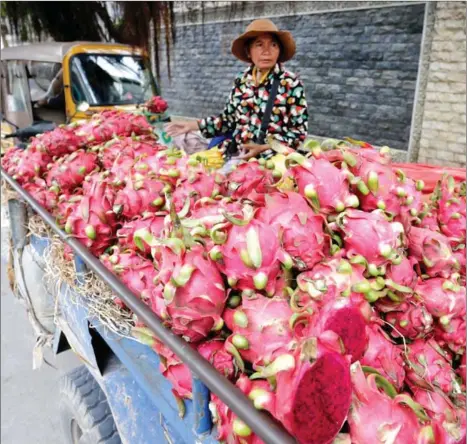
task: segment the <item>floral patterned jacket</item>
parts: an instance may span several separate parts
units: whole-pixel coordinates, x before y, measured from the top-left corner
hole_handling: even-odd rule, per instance
[[[284,69],[281,64],[277,64],[267,77],[260,85],[256,87],[253,75],[253,66],[251,66],[242,74],[236,80],[224,110],[219,116],[208,117],[199,121],[199,129],[206,138],[211,138],[233,132],[233,137],[239,145],[249,143],[255,143],[259,134],[262,118],[266,107],[274,76],[278,76],[280,81],[271,116],[266,136],[272,135],[275,139],[295,149],[305,140],[308,128],[308,113],[303,84],[296,75]],[[224,151],[230,141],[226,140],[218,147]],[[274,154],[269,150],[263,153],[264,158]]]

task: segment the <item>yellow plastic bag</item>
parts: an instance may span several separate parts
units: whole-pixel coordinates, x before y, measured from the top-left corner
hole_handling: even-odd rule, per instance
[[[200,152],[194,153],[190,156],[190,160],[191,159],[197,160],[210,169],[220,169],[224,164],[224,159],[222,154],[216,146],[214,148]]]

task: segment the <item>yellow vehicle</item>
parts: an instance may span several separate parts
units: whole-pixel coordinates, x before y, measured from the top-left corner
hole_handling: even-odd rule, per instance
[[[141,50],[127,45],[117,44],[85,42],[48,42],[21,46],[3,48],[1,52],[1,89],[2,136],[9,131],[8,126],[12,126],[22,129],[41,122],[59,124],[89,118],[94,112],[112,108],[133,109],[158,93],[156,83],[151,71],[148,56]]]

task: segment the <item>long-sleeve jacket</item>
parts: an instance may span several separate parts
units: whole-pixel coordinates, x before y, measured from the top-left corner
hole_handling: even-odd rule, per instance
[[[233,137],[238,145],[249,143],[257,143],[257,138],[260,130],[262,118],[266,107],[274,76],[278,76],[280,81],[271,116],[266,136],[272,135],[275,139],[295,149],[305,140],[308,128],[308,113],[303,84],[296,75],[284,69],[281,64],[277,64],[263,82],[256,86],[253,76],[253,66],[251,66],[235,80],[235,84],[224,109],[220,115],[208,117],[199,121],[199,127],[203,135],[207,138],[211,138],[233,132]],[[226,148],[227,141],[220,148]],[[265,155],[272,154],[265,151]]]

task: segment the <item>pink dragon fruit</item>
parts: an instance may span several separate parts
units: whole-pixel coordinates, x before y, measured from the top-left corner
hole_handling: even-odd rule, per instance
[[[163,295],[172,330],[177,334],[182,335],[188,342],[197,342],[206,337],[211,331],[222,328],[223,322],[221,315],[224,309],[227,297],[222,277],[212,261],[203,257],[204,249],[200,246],[194,246],[189,250],[176,254],[168,247],[159,248],[161,257],[159,271],[157,278],[164,287]],[[141,238],[153,237],[147,232]]]
[[[411,397],[406,394],[397,395],[394,388],[387,381],[383,382],[380,376],[375,374],[365,375],[360,364],[355,363],[351,370],[353,393],[352,405],[348,419],[352,443],[359,444],[393,443],[408,444],[425,442],[429,444],[429,440],[421,440],[425,435],[432,436],[433,432],[429,427],[422,429],[418,416],[422,416]],[[378,384],[383,386],[387,393],[379,389]]]
[[[162,373],[171,383],[173,387],[173,394],[178,398],[192,399],[192,381],[191,372],[187,366],[167,347],[153,336],[151,332],[146,333],[146,328],[135,329],[143,332],[143,336],[150,339],[144,341],[154,349],[159,355],[161,359],[160,368]],[[232,379],[235,373],[232,357],[226,352],[223,341],[214,339],[209,341],[203,342],[198,345],[190,344],[192,348],[196,348],[199,353],[209,362],[213,365],[216,370],[227,378]],[[136,334],[135,337],[141,337],[141,334]]]
[[[455,378],[455,374],[450,363],[447,359],[447,355],[441,349],[434,339],[430,339],[426,341],[422,339],[418,339],[408,346],[405,358],[407,364],[406,371],[406,377],[409,382],[423,388],[429,388],[433,386],[440,388],[442,391],[448,394],[453,390]]]
[[[84,196],[76,207],[74,207],[65,225],[65,230],[68,234],[72,234],[86,246],[94,255],[99,256],[103,253],[105,249],[111,245],[115,235],[116,223],[117,223],[115,214],[112,209],[113,203],[106,194],[107,184],[96,184],[88,195]]]
[[[150,234],[157,238],[162,237],[164,226],[164,216],[156,215],[136,219],[129,222],[124,223],[122,227],[117,232],[117,236],[120,245],[124,248],[128,248],[135,251],[139,251],[147,255],[151,254],[151,247],[139,239],[134,237],[135,232],[143,228],[148,230]]]
[[[271,365],[258,372],[259,377],[275,376],[276,382],[274,415],[295,438],[302,444],[331,443],[340,430],[348,414],[352,395],[349,364],[348,359],[342,356],[338,338],[333,332],[327,332],[318,338],[310,338],[292,353],[279,356]]]
[[[54,212],[57,207],[58,203],[58,197],[56,193],[48,189],[48,187],[44,179],[36,178],[32,182],[28,182],[23,185],[24,189],[29,192],[36,201],[49,212]]]
[[[190,206],[192,207],[195,201],[201,198],[206,197],[213,198],[219,194],[221,190],[219,183],[222,183],[221,176],[212,175],[202,170],[195,171],[191,170],[186,178],[179,181],[176,189],[173,194],[173,200],[175,205],[176,211],[180,211],[186,203],[188,198],[190,201]]]
[[[112,247],[112,253],[105,254],[100,257],[101,262],[111,271],[136,295],[144,301],[148,301],[151,297],[155,287],[154,280],[157,274],[155,267],[153,262],[140,256],[133,251],[129,250],[123,250],[117,247]]]
[[[78,150],[67,156],[60,159],[55,162],[47,174],[47,182],[49,186],[55,186],[64,191],[70,191],[82,184],[86,176],[94,170],[98,169],[97,163],[97,155],[93,153],[88,153],[82,150]]]
[[[293,333],[289,325],[289,321],[293,314],[286,300],[279,298],[269,298],[258,294],[248,298],[244,297],[242,305],[235,310],[227,309],[223,315],[226,325],[233,333],[227,341],[228,345],[227,350],[232,350],[232,346],[238,350],[242,358],[252,363],[254,367],[268,365],[279,355],[287,353],[293,337]]]
[[[414,258],[423,263],[429,276],[434,277],[438,276],[448,278],[451,274],[459,269],[460,265],[452,252],[449,240],[446,236],[423,228],[412,227],[408,234],[409,252]]]
[[[15,159],[11,159],[11,164],[7,171],[10,175],[22,185],[37,178],[41,177],[46,170],[48,165],[52,160],[48,154],[41,152],[32,152],[29,150],[23,150],[22,152],[15,155]]]
[[[362,209],[369,212],[378,209],[383,210],[395,216],[399,214],[401,210],[401,200],[396,191],[398,184],[397,177],[390,166],[368,161],[361,161],[359,167],[351,169],[360,179],[355,186],[361,205]],[[405,194],[401,187],[399,194]]]
[[[157,114],[163,113],[167,110],[168,106],[167,102],[161,97],[159,96],[154,96],[145,103],[145,105],[149,112]]]
[[[265,196],[265,208],[260,211],[258,218],[278,231],[280,239],[284,249],[294,260],[295,267],[302,271],[311,268],[320,261],[323,260],[327,252],[327,235],[325,235],[323,228],[323,217],[314,213],[303,198],[297,193],[290,192],[283,194],[276,193]]]
[[[417,275],[414,268],[417,262],[413,257],[406,258],[408,257],[403,256],[400,263],[396,264],[389,264],[386,270],[386,285],[396,291],[399,286],[404,287],[403,291],[407,291],[414,288],[417,282]]]
[[[433,330],[433,319],[431,315],[423,304],[418,304],[411,302],[405,302],[397,306],[397,311],[391,311],[386,316],[386,320],[395,327],[391,332],[391,334],[394,338],[398,338],[402,336],[408,339],[414,340],[419,338],[423,338]]]
[[[456,188],[454,180],[452,177],[444,176],[440,184],[440,198],[438,202],[438,220],[442,233],[449,238],[453,247],[459,244],[465,244],[466,236],[466,198],[456,193]]]
[[[281,268],[281,262],[292,262],[290,256],[286,259],[285,255],[280,249],[276,230],[258,219],[254,219],[245,225],[234,225],[230,228],[226,242],[219,249],[221,257],[217,263],[220,271],[227,276],[230,286],[242,290],[265,290],[269,294],[273,294],[276,280]]]
[[[463,318],[466,313],[465,287],[461,287],[457,283],[450,280],[439,278],[434,278],[423,281],[421,279],[415,288],[415,292],[424,303],[429,312],[440,321],[441,325],[448,325],[450,320],[457,317]]]
[[[202,198],[196,201],[191,208],[190,220],[196,220],[198,224],[208,229],[212,229],[215,225],[227,222],[223,213],[227,213],[234,217],[238,218],[242,216],[244,207],[240,202],[233,201],[229,198],[225,197],[221,199]]]
[[[45,153],[52,157],[62,157],[75,151],[84,146],[85,140],[81,137],[75,134],[73,127],[60,126],[51,131],[35,136],[31,142],[29,150],[32,152],[40,152]]]
[[[263,205],[265,196],[272,191],[275,183],[275,179],[271,170],[268,169],[256,162],[252,161],[241,164],[232,172],[227,177],[229,193],[232,199],[237,200],[245,199],[250,201],[259,205]]]
[[[369,367],[382,375],[386,378],[399,389],[403,386],[405,376],[404,363],[402,357],[402,350],[393,344],[381,328],[378,325],[374,324],[367,327],[367,331],[369,338],[368,346],[366,352],[360,362],[362,366]]]
[[[88,143],[99,144],[107,141],[117,136],[126,136],[148,134],[152,132],[152,128],[144,116],[131,113],[119,110],[108,110],[98,114],[94,114],[90,120],[76,128],[75,133],[78,137],[82,137]]]
[[[346,296],[350,296],[353,286],[359,284],[365,280],[364,276],[365,268],[362,264],[352,264],[341,257],[338,257],[325,260],[314,266],[312,270],[302,273],[297,276],[297,282],[299,290],[309,295],[309,297],[316,301],[321,301],[328,290],[335,289],[338,295]]]
[[[447,347],[455,353],[457,354],[461,354],[465,352],[466,344],[466,325],[465,318],[458,317],[453,319],[446,325],[443,325],[440,321],[435,327],[435,338],[443,347]]]
[[[358,255],[364,257],[368,263],[378,266],[385,265],[392,261],[396,263],[401,259],[398,250],[403,244],[404,231],[402,225],[396,222],[392,223],[388,222],[384,215],[376,211],[368,213],[358,210],[348,210],[339,217],[337,224],[344,236],[344,246],[346,250],[348,259]]]
[[[1,158],[1,165],[9,175],[13,176],[16,170],[16,166],[19,162],[23,154],[24,150],[17,147],[11,147],[5,151]]]
[[[138,174],[145,175],[154,175],[162,181],[175,187],[177,182],[188,169],[188,159],[182,152],[176,149],[166,149],[152,156],[138,158],[133,167],[133,171]]]
[[[343,171],[337,168],[328,161],[324,159],[307,159],[296,152],[288,156],[288,160],[296,162],[298,164],[289,168],[289,173],[294,179],[298,187],[299,193],[308,198],[312,206],[317,210],[324,214],[343,211],[349,207],[357,208],[359,205],[358,197],[349,192],[349,185],[347,181],[347,174]]]
[[[437,208],[432,207],[428,207],[426,211],[422,213],[419,217],[421,219],[419,223],[415,222],[413,223],[419,228],[428,229],[428,230],[440,233],[440,229],[438,221],[438,212]]]
[[[326,331],[331,331],[337,334],[341,339],[345,353],[350,356],[352,362],[359,360],[365,353],[369,342],[367,326],[373,314],[370,305],[365,299],[363,295],[352,293],[349,297],[331,296],[315,314],[313,318],[313,322],[300,334],[303,336],[310,336],[310,332],[314,332],[314,336],[319,336]]]
[[[118,192],[115,201],[115,206],[114,211],[128,219],[131,219],[135,217],[157,212],[162,208],[165,201],[163,191],[165,186],[163,182],[153,179],[144,178],[141,180],[129,180],[124,188]]]
[[[153,135],[143,135],[139,136],[135,136],[111,139],[100,148],[100,153],[99,155],[104,168],[109,169],[112,167],[116,159],[123,156],[127,156],[135,159],[140,156],[145,157],[154,155],[166,148],[166,147],[157,143],[157,138]]]
[[[423,407],[432,421],[432,425],[434,433],[434,442],[445,444],[461,444],[465,442],[466,438],[466,429],[465,410],[461,408],[456,408],[447,396],[439,390],[427,390],[411,386],[411,389],[414,393],[414,400]]]

